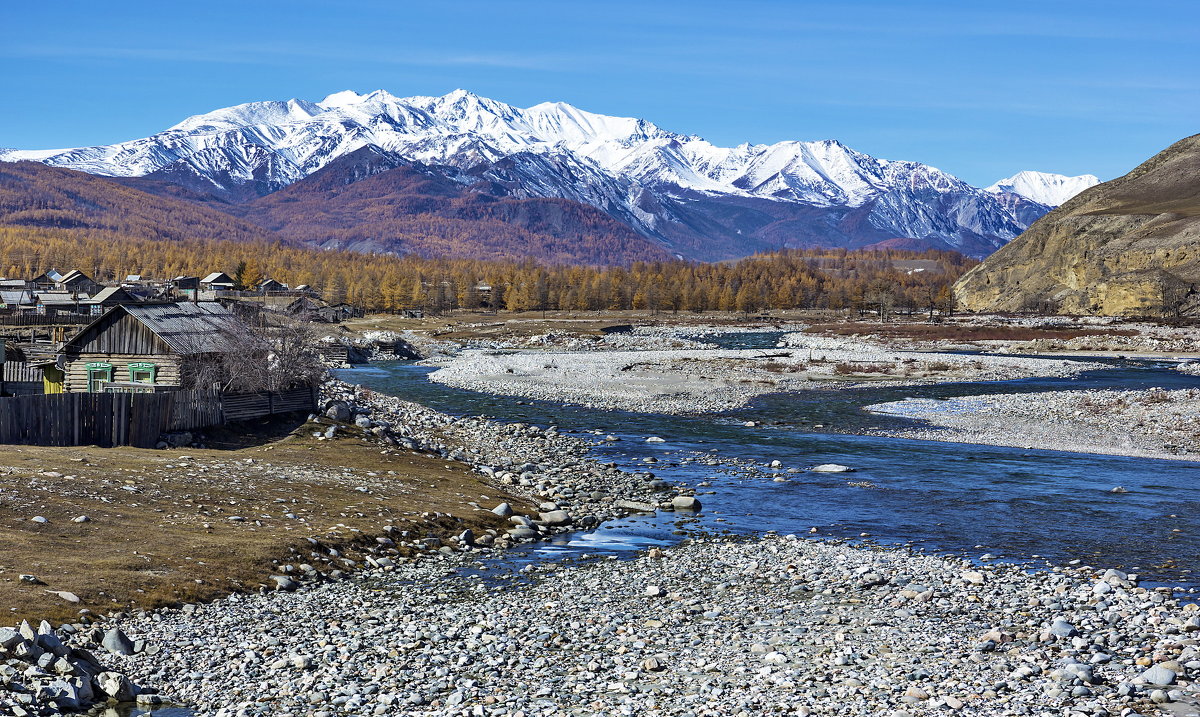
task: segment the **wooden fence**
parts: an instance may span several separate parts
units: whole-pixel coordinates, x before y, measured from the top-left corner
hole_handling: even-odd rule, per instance
[[[90,323],[97,318],[97,315],[78,313],[61,313],[49,315],[38,314],[31,312],[11,314],[0,314],[0,326],[82,326]]]
[[[154,448],[163,433],[207,428],[235,421],[294,411],[312,411],[315,407],[315,388],[306,387],[283,392],[241,395],[225,394],[215,391],[180,391],[161,393],[70,393],[0,398],[0,444],[60,446],[91,445],[106,447],[125,445],[146,448]]]

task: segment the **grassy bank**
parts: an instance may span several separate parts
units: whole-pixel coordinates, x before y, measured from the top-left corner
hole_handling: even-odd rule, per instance
[[[27,618],[74,621],[82,608],[100,613],[209,599],[230,592],[274,585],[269,578],[283,564],[310,563],[320,570],[346,567],[337,560],[313,558],[311,537],[353,559],[360,547],[373,546],[386,525],[410,532],[407,539],[452,535],[471,527],[476,533],[504,522],[471,502],[487,508],[508,500],[520,513],[532,506],[484,482],[464,465],[401,450],[388,450],[354,439],[316,440],[308,436],[273,435],[270,426],[244,434],[226,433],[217,448],[158,451],[127,448],[3,446],[0,455],[0,607],[8,614],[1,623]],[[80,598],[76,604],[56,594],[62,590]],[[35,576],[44,585],[20,580],[22,574]]]

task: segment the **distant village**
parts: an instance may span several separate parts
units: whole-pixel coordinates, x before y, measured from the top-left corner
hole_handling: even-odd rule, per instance
[[[240,287],[233,277],[224,272],[213,272],[204,277],[180,276],[167,280],[158,280],[131,274],[119,283],[102,284],[78,269],[62,272],[53,269],[31,279],[0,278],[0,325],[85,323],[113,306],[146,303],[216,301],[240,314],[266,311],[321,322],[336,323],[348,318],[362,315],[362,310],[346,303],[327,303],[313,287],[305,284],[292,287],[270,278],[265,278],[248,287]]]
[[[0,396],[93,393],[156,393],[164,391],[214,389],[228,393],[278,390],[278,377],[251,383],[256,352],[266,351],[266,334],[308,322],[335,323],[362,315],[362,310],[346,303],[327,303],[310,285],[291,286],[267,277],[245,287],[225,272],[158,280],[131,274],[119,283],[102,284],[80,270],[51,270],[30,279],[0,279]],[[335,364],[346,362],[346,347],[320,343],[309,348]],[[248,335],[250,326],[263,328],[257,346]]]

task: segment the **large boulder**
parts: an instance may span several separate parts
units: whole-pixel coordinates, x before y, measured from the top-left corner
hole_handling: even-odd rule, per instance
[[[851,472],[855,470],[854,468],[839,464],[829,463],[815,466],[810,469],[811,472],[819,472],[832,473]]]
[[[342,401],[333,401],[326,407],[325,416],[336,421],[345,423],[351,420],[353,413],[348,404]]]

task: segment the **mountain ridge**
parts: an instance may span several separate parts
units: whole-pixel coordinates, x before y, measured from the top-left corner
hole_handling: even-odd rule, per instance
[[[502,184],[511,199],[566,199],[593,206],[677,255],[704,260],[731,258],[765,250],[818,245],[852,248],[895,238],[919,240],[932,247],[955,249],[980,257],[1013,239],[1049,207],[1014,191],[1003,195],[979,189],[946,172],[918,162],[877,159],[832,140],[718,147],[695,135],[672,132],[643,119],[596,114],[559,102],[545,102],[523,109],[460,90],[441,96],[397,97],[380,89],[363,95],[349,90],[331,94],[317,102],[297,99],[246,103],[195,115],[151,137],[110,145],[59,150],[7,151],[0,159],[27,159],[108,176],[142,177],[177,185],[233,203],[254,202],[319,171],[334,160],[368,146],[421,165],[453,168],[444,175],[483,178]]]

